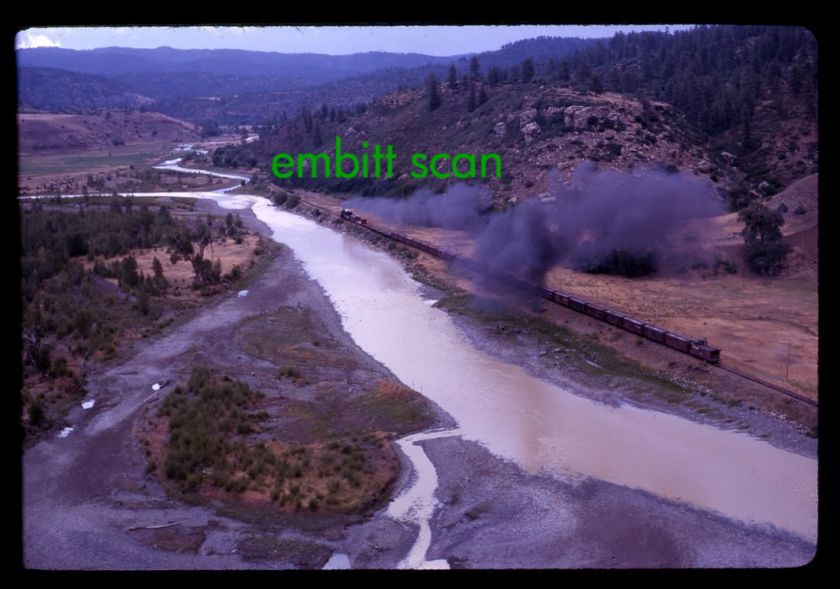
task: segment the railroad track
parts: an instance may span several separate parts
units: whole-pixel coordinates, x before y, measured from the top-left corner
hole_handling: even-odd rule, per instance
[[[716,365],[716,367],[736,375],[742,378],[746,379],[774,390],[791,398],[814,407],[818,407],[818,402],[798,394],[793,391],[766,381],[755,376],[741,371],[725,364],[721,362]]]
[[[817,408],[818,403],[793,391],[727,365],[720,362],[719,349],[708,346],[704,340],[693,340],[620,314],[563,293],[528,283],[519,279],[494,275],[495,279],[512,281],[517,287],[557,304],[584,314],[689,355],[703,359],[713,366],[755,383],[766,387],[790,398]],[[311,202],[301,199],[302,203],[324,215],[350,222],[392,240],[449,261],[459,261],[466,267],[486,274],[477,264],[456,254],[415,239],[369,225],[366,220],[355,215],[347,216],[330,212]]]

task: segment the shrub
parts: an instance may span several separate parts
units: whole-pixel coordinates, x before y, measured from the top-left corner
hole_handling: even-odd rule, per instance
[[[737,273],[737,267],[731,260],[722,257],[718,257],[715,261],[714,270],[716,274],[721,267],[725,272],[729,274],[733,274]]]
[[[628,277],[640,277],[655,273],[658,268],[658,261],[656,255],[652,251],[638,252],[633,252],[619,248],[615,248],[601,255],[578,260],[577,267],[581,271],[594,274],[605,274],[620,275]]]
[[[28,411],[29,423],[35,427],[40,427],[45,419],[45,413],[42,401],[39,399],[35,399],[29,404]]]
[[[744,255],[746,261],[752,271],[758,274],[769,276],[777,275],[783,268],[788,254],[792,248],[782,241],[782,234],[780,228],[784,223],[783,215],[777,211],[773,211],[759,202],[754,202],[739,213],[739,218],[745,226],[742,232],[745,244]]]
[[[58,357],[52,364],[50,371],[51,375],[55,377],[61,377],[67,375],[68,371],[66,359],[63,357]]]
[[[280,369],[278,373],[278,379],[289,378],[294,379],[298,379],[301,377],[301,373],[297,368],[289,366]]]
[[[289,210],[293,209],[298,206],[300,202],[300,198],[297,194],[293,194],[289,196],[285,203],[285,208],[289,209]]]

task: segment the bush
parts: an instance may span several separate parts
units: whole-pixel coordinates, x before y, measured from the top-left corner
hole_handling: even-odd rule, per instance
[[[225,277],[231,282],[239,280],[242,276],[242,271],[239,265],[234,265]]]
[[[715,259],[714,270],[716,275],[721,267],[725,272],[729,274],[733,274],[737,273],[737,266],[730,260],[726,258],[720,257]]]
[[[301,373],[297,368],[289,366],[280,369],[278,373],[278,379],[289,378],[293,379],[297,379],[301,377]]]
[[[68,371],[66,359],[63,357],[58,357],[53,363],[50,372],[53,377],[61,377],[67,375]]]
[[[652,251],[640,252],[632,252],[618,248],[614,248],[605,254],[580,260],[576,265],[579,271],[595,274],[601,274],[620,275],[628,277],[640,277],[655,273],[658,268],[658,261],[656,256]]]
[[[29,423],[34,427],[40,427],[45,420],[45,413],[43,405],[40,399],[36,399],[29,404],[28,411]]]
[[[746,262],[754,273],[768,276],[776,276],[784,267],[787,256],[791,250],[790,246],[780,241],[764,243],[759,242],[747,245],[744,252]]]
[[[298,206],[300,202],[300,198],[297,194],[293,194],[289,196],[285,203],[285,208],[289,209],[289,210],[293,209]]]
[[[752,271],[760,275],[771,276],[777,275],[783,268],[788,254],[792,248],[782,241],[782,234],[780,228],[784,223],[783,215],[777,211],[773,211],[761,203],[754,202],[739,213],[739,220],[743,222],[745,226],[742,232],[745,244],[744,253],[745,260]]]

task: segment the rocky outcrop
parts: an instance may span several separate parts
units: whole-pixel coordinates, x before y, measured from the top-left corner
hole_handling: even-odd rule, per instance
[[[565,109],[557,107],[551,106],[544,110],[545,119],[551,120],[555,120],[555,118],[562,115]]]
[[[604,121],[609,121],[614,124],[619,122],[622,118],[620,114],[608,106],[591,106],[576,105],[565,108],[563,113],[565,126],[570,129],[579,130],[585,130],[589,128],[591,120]]]
[[[534,122],[530,122],[524,126],[520,129],[524,137],[526,144],[532,142],[542,131],[538,123]]]
[[[534,108],[523,111],[519,116],[520,128],[524,127],[536,119],[538,113],[537,109]]]

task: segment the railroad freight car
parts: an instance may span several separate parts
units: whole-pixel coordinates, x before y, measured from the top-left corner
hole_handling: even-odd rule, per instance
[[[644,331],[643,333],[645,338],[664,344],[665,340],[666,331],[660,328],[650,325],[645,325],[643,329]]]
[[[346,209],[342,209],[340,216],[388,238],[448,261],[457,261],[465,268],[484,274],[497,280],[505,282],[523,291],[572,309],[658,343],[679,351],[702,359],[710,363],[720,363],[720,350],[711,346],[704,340],[693,340],[621,314],[572,296],[524,281],[513,277],[492,272],[472,260],[463,258],[452,252],[434,247],[430,244],[393,232],[384,230],[368,224],[367,220]]]
[[[620,314],[610,310],[606,310],[604,319],[612,325],[623,328],[624,316],[620,315]]]
[[[605,320],[606,316],[606,310],[600,306],[589,303],[585,303],[585,312],[586,314],[601,320]]]
[[[585,313],[587,304],[586,302],[581,300],[574,297],[569,297],[569,307],[576,311],[583,313]]]
[[[556,303],[566,307],[570,306],[569,305],[569,299],[568,295],[555,291],[553,291],[552,300]]]
[[[644,336],[645,334],[645,329],[646,325],[641,321],[627,317],[623,317],[622,327],[626,330],[636,334]]]
[[[689,339],[679,335],[669,332],[665,332],[665,340],[664,342],[666,346],[679,350],[688,354],[691,350],[692,341]]]

